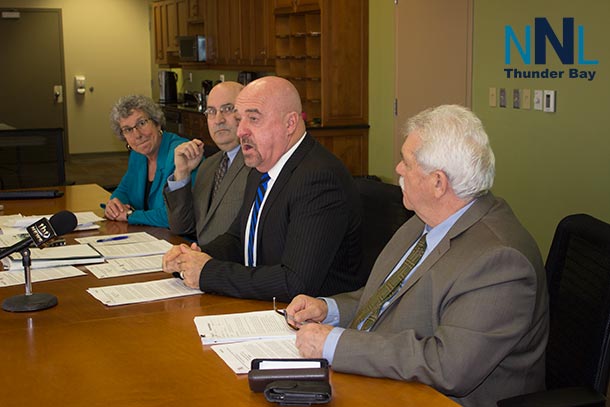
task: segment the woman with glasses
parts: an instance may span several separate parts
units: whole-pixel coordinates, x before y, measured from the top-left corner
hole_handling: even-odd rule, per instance
[[[111,220],[161,227],[169,227],[162,191],[167,179],[174,171],[174,150],[179,144],[189,141],[173,133],[163,131],[162,128],[165,124],[165,118],[162,110],[152,99],[139,95],[130,95],[121,98],[113,107],[110,114],[111,128],[118,138],[126,142],[130,153],[127,172],[105,206],[105,217]]]

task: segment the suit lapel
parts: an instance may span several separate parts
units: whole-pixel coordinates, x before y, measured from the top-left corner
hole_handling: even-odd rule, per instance
[[[434,249],[419,266],[399,291],[395,297],[391,300],[390,305],[396,301],[410,289],[449,249],[451,245],[451,240],[459,235],[468,229],[477,222],[489,211],[493,204],[495,199],[491,193],[487,193],[486,195],[479,197],[472,207],[467,210],[458,220]],[[404,251],[398,257],[404,256]],[[396,265],[397,259],[392,267]]]
[[[229,167],[219,187],[219,188],[211,202],[205,217],[205,223],[207,224],[208,220],[212,217],[214,213],[222,201],[229,188],[244,165],[243,155],[240,150]],[[215,176],[210,177],[209,187],[210,193],[213,186],[213,177]],[[214,175],[217,167],[218,167],[220,159],[222,158],[222,154],[220,154],[220,158],[217,165],[214,165]],[[205,195],[209,197],[209,194]]]
[[[306,156],[308,154],[315,144],[315,140],[307,133],[299,146],[285,164],[278,177],[275,181],[265,203],[259,219],[259,230],[263,227],[265,220],[273,205],[292,176],[292,174],[299,164]],[[259,240],[261,235],[259,234]]]

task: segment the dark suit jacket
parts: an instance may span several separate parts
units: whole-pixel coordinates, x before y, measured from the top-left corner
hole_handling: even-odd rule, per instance
[[[373,376],[382,376],[402,380],[424,382],[466,406],[495,406],[498,399],[544,389],[544,355],[548,334],[548,302],[544,269],[537,245],[529,234],[521,225],[507,204],[489,193],[476,201],[461,217],[400,290],[369,333],[348,329],[339,338],[333,362],[334,370]],[[378,257],[366,286],[357,292],[342,294],[334,297],[339,307],[341,326],[348,326],[362,302],[368,300],[408,248],[420,236],[424,225],[415,215],[399,229]]]
[[[226,231],[236,216],[242,204],[247,177],[250,170],[244,163],[243,155],[240,150],[229,167],[214,198],[210,201],[214,180],[214,176],[222,158],[222,152],[217,153],[204,160],[199,167],[196,179],[191,190],[190,184],[171,192],[165,187],[164,193],[170,229],[172,233],[183,235],[197,235],[198,245],[204,245]]]
[[[290,301],[296,294],[327,295],[353,290],[363,285],[368,274],[358,275],[361,254],[360,235],[361,212],[359,197],[352,178],[343,164],[310,136],[308,134],[284,166],[271,190],[260,215],[258,230],[257,257],[258,267],[244,267],[245,228],[261,175],[258,171],[252,170],[248,178],[243,205],[238,216],[227,232],[201,248],[213,257],[203,268],[200,279],[200,289],[205,292],[212,292],[238,297],[270,300],[274,297],[281,301]]]

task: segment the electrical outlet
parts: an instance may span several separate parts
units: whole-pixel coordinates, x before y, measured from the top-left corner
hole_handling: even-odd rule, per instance
[[[494,87],[490,87],[489,90],[489,106],[492,107],[496,107],[497,105],[497,97],[496,88]]]
[[[220,74],[219,77],[220,81],[223,82],[225,81],[225,76],[224,74]]]
[[[531,90],[529,89],[522,89],[521,92],[521,108],[529,110],[531,107]]]
[[[188,72],[188,80],[191,84],[193,80],[193,76],[192,72]]]
[[[541,90],[535,90],[534,93],[534,110],[543,110],[543,91]]]

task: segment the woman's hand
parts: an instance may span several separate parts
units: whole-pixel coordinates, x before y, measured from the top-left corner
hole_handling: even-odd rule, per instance
[[[115,221],[127,221],[127,213],[132,210],[132,206],[124,204],[117,198],[113,198],[107,202],[104,214],[107,219]]]

